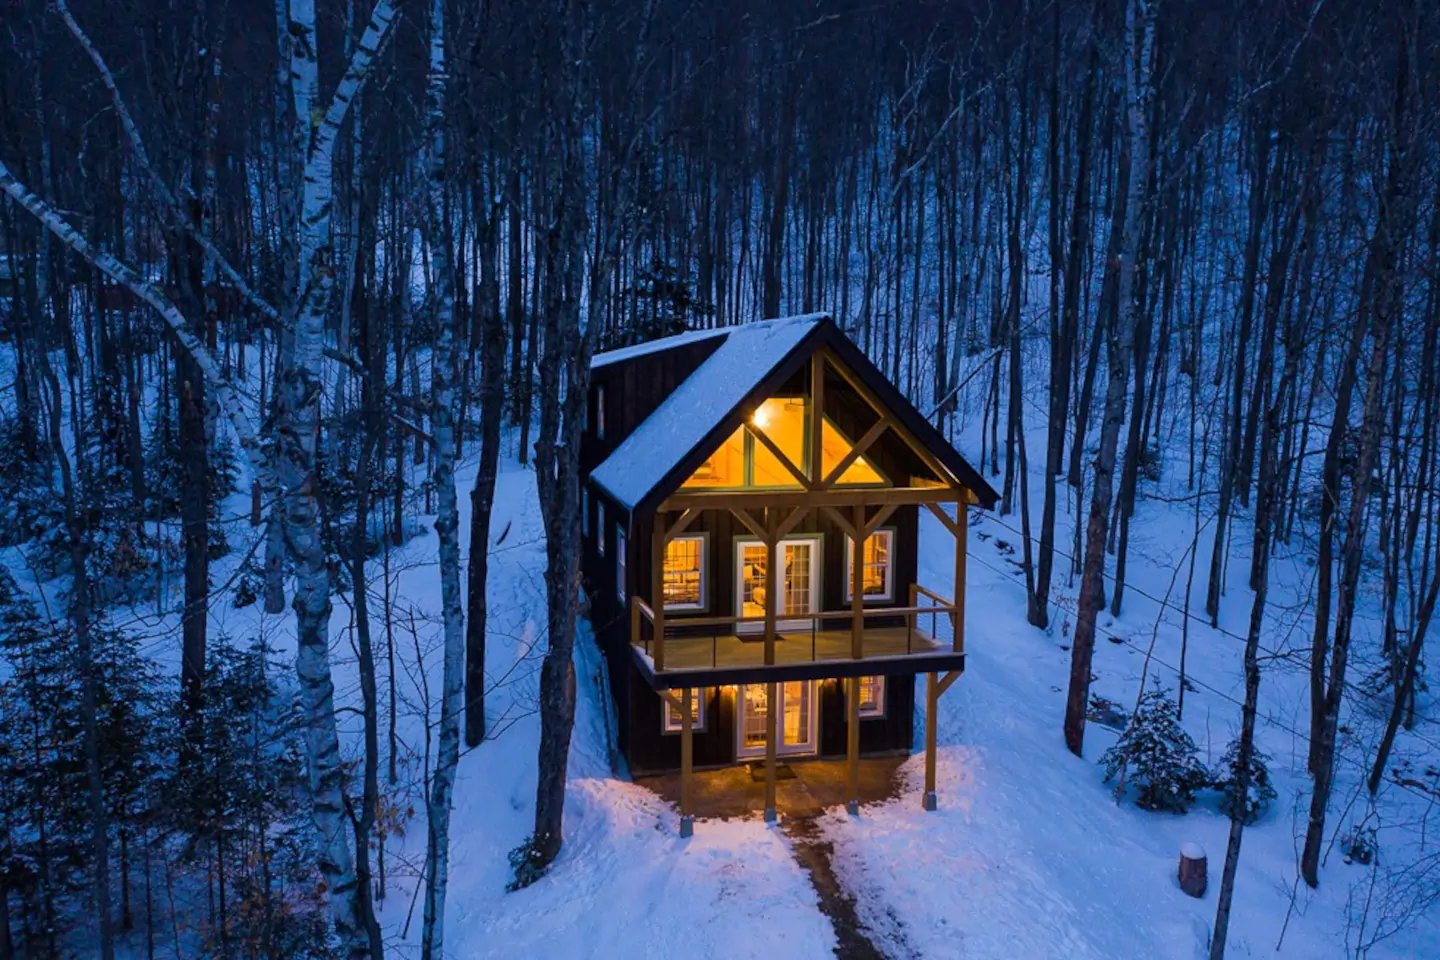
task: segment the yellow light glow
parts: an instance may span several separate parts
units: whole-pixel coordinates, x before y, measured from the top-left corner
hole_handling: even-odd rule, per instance
[[[769,426],[771,419],[770,411],[766,409],[765,403],[757,408],[752,416],[751,421],[754,426],[763,429]]]

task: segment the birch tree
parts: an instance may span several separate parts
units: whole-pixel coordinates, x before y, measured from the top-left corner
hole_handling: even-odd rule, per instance
[[[1125,86],[1128,169],[1121,259],[1118,268],[1116,321],[1107,334],[1107,388],[1086,533],[1082,576],[1064,724],[1066,746],[1078,756],[1082,753],[1097,617],[1104,604],[1105,551],[1119,435],[1124,419],[1137,314],[1143,307],[1135,302],[1134,285],[1150,166],[1149,116],[1154,94],[1151,76],[1158,0],[1129,0],[1126,13],[1123,49]]]

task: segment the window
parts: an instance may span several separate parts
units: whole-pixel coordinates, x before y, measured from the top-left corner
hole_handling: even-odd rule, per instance
[[[590,524],[589,520],[590,512],[590,501],[588,489],[582,489],[581,510],[581,517],[582,537],[588,538],[590,534]]]
[[[859,714],[860,718],[881,717],[885,712],[885,691],[884,676],[867,676],[859,678],[860,687],[859,704]]]
[[[595,422],[597,439],[603,440],[605,436],[606,420],[606,393],[604,385],[596,387],[596,407]]]
[[[626,579],[627,565],[626,536],[624,531],[617,523],[616,532],[616,568],[617,572],[616,589],[617,595],[622,602],[626,599]]]
[[[705,590],[706,538],[702,535],[674,537],[666,546],[663,575],[664,606],[668,610],[701,610],[706,606]]]
[[[703,688],[692,689],[691,709],[693,730],[704,731],[706,723],[706,710],[707,690]],[[663,702],[663,733],[678,733],[682,731],[683,717],[681,711],[675,708],[667,698]],[[683,702],[683,691],[676,690],[672,693]]]
[[[681,486],[688,488],[800,488],[801,484],[786,466],[756,435],[763,434],[801,473],[807,469],[806,451],[809,443],[807,410],[808,402],[804,397],[768,398],[755,409],[748,423],[738,428]]]
[[[863,552],[862,581],[862,596],[867,601],[885,601],[893,599],[893,552],[894,532],[891,528],[876,531],[866,539]],[[847,536],[845,541],[846,570],[844,595],[847,602],[852,599],[853,571],[853,541]]]
[[[599,556],[605,557],[605,510],[603,502],[597,500],[596,507],[596,519],[597,549]]]

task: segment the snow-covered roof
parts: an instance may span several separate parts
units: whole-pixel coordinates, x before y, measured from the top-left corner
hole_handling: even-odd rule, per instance
[[[633,509],[658,483],[727,416],[826,318],[826,314],[812,314],[740,325],[715,331],[703,331],[704,336],[724,336],[724,342],[642,423],[592,473],[590,478],[627,509]],[[596,356],[595,365],[662,351],[704,337],[688,333]]]
[[[667,350],[690,343],[726,337],[737,327],[720,327],[711,329],[697,330],[596,354],[592,359],[591,365],[593,369]]]

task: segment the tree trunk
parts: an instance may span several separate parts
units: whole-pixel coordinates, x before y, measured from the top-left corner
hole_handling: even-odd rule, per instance
[[[1136,260],[1140,250],[1141,217],[1149,178],[1149,114],[1153,93],[1151,74],[1157,5],[1151,0],[1132,0],[1127,8],[1124,50],[1130,163],[1128,174],[1123,249],[1117,285],[1117,321],[1107,340],[1108,378],[1104,419],[1102,424],[1086,538],[1083,569],[1064,726],[1067,747],[1078,756],[1082,754],[1097,614],[1104,604],[1104,555],[1119,434],[1124,418],[1137,309],[1133,296]]]

